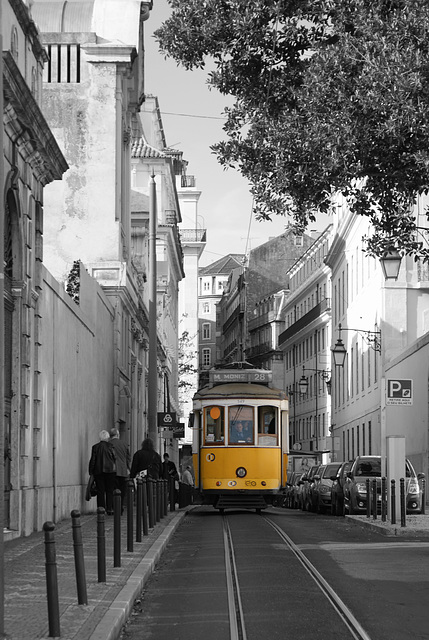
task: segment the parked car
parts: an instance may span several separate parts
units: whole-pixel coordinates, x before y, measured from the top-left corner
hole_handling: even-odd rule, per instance
[[[361,514],[366,513],[367,505],[367,498],[366,481],[368,477],[371,481],[376,478],[377,485],[377,501],[379,512],[381,505],[381,456],[358,456],[354,461],[350,470],[347,474],[347,478],[344,485],[344,510],[350,514]],[[410,461],[406,459],[405,479],[406,497],[406,505],[407,513],[421,513],[422,493],[419,483],[419,479],[425,476],[422,473],[417,475]]]
[[[349,471],[352,465],[353,461],[346,461],[341,464],[335,476],[331,476],[332,481],[331,492],[331,514],[335,516],[344,516],[344,485]]]
[[[299,482],[302,476],[302,472],[294,472],[291,478],[290,483],[288,483],[286,499],[286,506],[293,509],[298,508],[298,504]]]
[[[305,476],[301,477],[304,481],[302,489],[300,493],[300,506],[302,510],[312,511],[312,503],[311,488],[314,481],[314,477],[319,469],[320,465],[313,465]]]
[[[329,463],[321,466],[314,478],[315,481],[311,490],[312,502],[317,513],[322,513],[331,508],[331,499],[332,477],[336,475],[342,463]]]

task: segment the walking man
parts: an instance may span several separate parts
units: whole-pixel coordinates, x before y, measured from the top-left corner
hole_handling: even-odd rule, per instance
[[[131,463],[129,447],[119,438],[119,430],[113,427],[110,431],[110,442],[115,451],[116,457],[116,471],[115,488],[120,490],[121,494],[121,513],[123,513],[126,498],[127,482],[129,475],[130,463]]]

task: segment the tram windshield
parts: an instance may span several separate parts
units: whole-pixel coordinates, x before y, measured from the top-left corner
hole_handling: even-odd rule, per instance
[[[229,406],[229,444],[254,444],[254,411],[253,407],[243,405]]]
[[[224,436],[224,408],[216,405],[205,407],[204,412],[205,434],[205,445],[220,445],[224,444],[225,437]]]
[[[276,407],[270,406],[260,406],[258,409],[258,444],[265,446],[276,446],[278,442],[278,435],[277,412]]]

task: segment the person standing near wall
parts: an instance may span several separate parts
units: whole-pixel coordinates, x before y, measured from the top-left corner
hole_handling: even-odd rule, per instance
[[[113,427],[110,431],[110,441],[115,451],[116,457],[116,469],[115,488],[120,490],[121,494],[121,512],[123,515],[126,498],[127,482],[128,480],[131,461],[129,447],[119,437],[119,430]]]
[[[191,468],[188,464],[185,469],[182,475],[182,483],[187,485],[194,486],[194,480],[191,472]]]
[[[97,489],[97,507],[101,507],[105,508],[108,515],[113,515],[113,492],[115,488],[116,466],[116,458],[115,451],[111,443],[109,434],[106,430],[102,430],[99,434],[100,441],[92,446],[91,456],[89,464],[89,474],[94,476]]]

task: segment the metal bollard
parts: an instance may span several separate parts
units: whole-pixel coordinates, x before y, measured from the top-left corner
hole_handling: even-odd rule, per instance
[[[175,511],[175,482],[174,478],[171,477],[169,480],[169,493],[170,507],[170,511],[173,512]]]
[[[391,481],[391,524],[396,524],[396,494],[395,481],[393,478]]]
[[[143,492],[142,479],[137,477],[136,504],[136,542],[142,542],[142,504]]]
[[[156,501],[156,521],[160,523],[161,517],[161,496],[160,485],[161,481],[158,479],[159,480],[155,480]]]
[[[98,582],[105,583],[106,581],[106,552],[105,529],[105,510],[102,506],[97,509],[97,560]]]
[[[161,511],[160,516],[161,514],[161,519],[164,518],[165,514],[165,492],[164,488],[165,484],[165,480],[161,478],[160,482],[160,486],[161,504]]]
[[[134,513],[133,515],[134,497],[134,483],[132,479],[129,479],[127,485],[127,552],[133,552],[133,539],[134,535],[133,530],[133,521]]]
[[[164,482],[163,486],[164,490],[164,515],[167,516],[168,514],[168,480],[165,479]]]
[[[422,494],[421,501],[422,499],[421,506],[421,514],[425,515],[425,511],[426,493],[426,481],[424,477],[422,480]]]
[[[80,519],[80,510],[71,510],[73,542],[74,554],[78,604],[82,604],[84,605],[88,604],[84,558],[81,526]]]
[[[153,528],[155,524],[154,502],[153,479],[149,478],[147,480],[147,492],[148,510],[149,524],[149,528]]]
[[[404,478],[400,478],[400,501],[401,523],[401,527],[405,527],[406,525],[406,505],[405,484],[405,480]]]
[[[372,492],[373,490],[372,499],[373,519],[374,520],[378,519],[377,518],[377,483],[376,479],[373,479],[372,484]]]
[[[185,485],[183,483],[179,482],[179,508],[184,508],[182,507],[186,506],[185,501],[185,493],[184,489]]]
[[[114,567],[121,567],[121,493],[119,489],[115,489],[113,495],[114,523],[113,536],[114,558]]]
[[[45,522],[43,526],[45,547],[45,566],[46,576],[47,598],[48,609],[49,631],[49,637],[60,637],[60,620],[59,607],[58,586],[55,541],[54,533],[55,525],[51,522]]]
[[[366,517],[370,519],[371,513],[371,500],[370,481],[368,477],[365,482],[366,482],[367,502]]]
[[[143,533],[144,537],[148,535],[148,503],[147,482],[145,477],[142,481],[142,515]]]
[[[381,516],[382,522],[386,522],[387,508],[387,492],[386,477],[382,477],[381,482]]]

